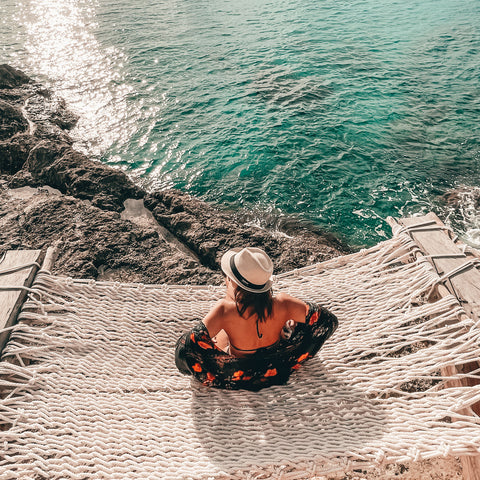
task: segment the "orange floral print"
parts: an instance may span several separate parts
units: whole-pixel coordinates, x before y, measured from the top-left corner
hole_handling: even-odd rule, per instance
[[[300,356],[297,360],[298,364],[299,363],[303,362],[309,358],[309,354],[308,353],[304,353],[304,354]]]
[[[312,325],[318,321],[319,316],[318,312],[314,312],[311,316],[311,317],[309,321],[309,325]]]
[[[208,387],[214,387],[230,389],[246,389],[255,391],[273,384],[282,384],[287,381],[291,373],[300,369],[305,361],[313,357],[323,344],[333,334],[339,322],[333,314],[315,304],[307,303],[305,323],[298,323],[290,338],[283,338],[271,346],[262,348],[250,355],[248,359],[237,358],[222,350],[213,342],[203,322],[199,322],[191,331],[185,333],[177,342],[175,361],[181,373],[191,373]]]
[[[200,364],[199,363],[195,363],[192,367],[193,370],[198,373],[202,372],[202,368]]]
[[[244,371],[240,370],[236,371],[235,371],[233,375],[232,380],[236,380],[234,381],[240,380],[244,373]]]

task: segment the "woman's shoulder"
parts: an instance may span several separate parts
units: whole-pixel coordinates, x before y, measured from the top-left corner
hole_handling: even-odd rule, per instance
[[[225,298],[217,301],[215,304],[203,319],[203,323],[208,330],[211,337],[215,336],[220,330],[225,328],[234,314],[233,312],[235,307],[233,302],[229,301],[230,300]]]
[[[227,298],[223,298],[218,300],[212,308],[210,312],[214,314],[223,317],[225,317],[232,313],[230,312],[236,311],[235,302]]]
[[[298,322],[304,321],[307,311],[308,306],[305,302],[293,296],[286,293],[281,292],[274,297],[274,307],[277,311],[280,316],[285,317],[289,317],[286,319],[292,319]]]
[[[281,292],[274,296],[274,301],[282,305],[305,305],[305,302],[291,295],[284,292]]]

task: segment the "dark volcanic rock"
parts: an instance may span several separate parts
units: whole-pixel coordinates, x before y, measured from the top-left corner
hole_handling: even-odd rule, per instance
[[[78,116],[68,110],[64,100],[58,97],[48,90],[44,89],[37,84],[23,90],[27,95],[24,99],[25,107],[30,118],[35,120],[37,135],[44,137],[58,138],[62,141],[71,144],[72,142],[65,130],[69,130],[75,126],[78,120]]]
[[[72,148],[73,141],[62,129],[71,128],[77,120],[76,116],[68,112],[63,101],[52,99],[52,95],[38,86],[28,85],[24,90],[16,88],[14,100],[7,102],[1,98],[11,98],[11,92],[0,91],[0,173],[14,175],[11,185],[20,186],[27,179],[34,183],[27,183],[34,186],[45,184],[58,189],[63,193],[90,200],[102,208],[118,211],[123,210],[123,202],[128,198],[140,198],[144,193],[122,171],[113,169],[91,159]],[[19,105],[23,105],[32,125],[31,132],[27,132],[29,125]]]
[[[145,198],[145,204],[152,212],[157,221],[182,241],[197,254],[204,265],[214,269],[218,269],[221,255],[228,249],[243,246],[253,246],[263,248],[274,260],[276,272],[285,271],[328,259],[347,250],[336,240],[304,230],[293,237],[281,232],[274,232],[252,226],[248,226],[236,220],[235,216],[232,212],[222,211],[200,200],[175,190],[167,190],[148,194]]]
[[[43,171],[47,168],[51,166],[56,159],[62,156],[63,152],[69,148],[69,146],[58,141],[54,141],[47,139],[44,140],[36,138],[37,142],[30,148],[26,162],[22,165],[23,169],[36,178],[41,179]]]
[[[72,148],[73,141],[64,130],[74,127],[79,117],[68,111],[63,100],[57,98],[49,91],[34,83],[21,72],[11,67],[3,65],[0,69],[0,83],[4,88],[0,90],[0,173],[12,175],[16,177],[12,184],[20,185],[22,180],[31,179],[34,185],[46,184],[58,189],[64,193],[84,199],[89,199],[102,208],[120,211],[123,207],[124,200],[130,197],[139,198],[144,194],[122,171],[113,169],[90,159]],[[28,119],[31,123],[31,131],[26,132],[29,128]]]
[[[67,130],[71,129],[77,124],[79,117],[71,112],[67,109],[65,101],[62,98],[58,103],[56,107],[52,112],[50,117],[50,121],[58,126],[62,129]]]
[[[0,140],[5,140],[20,132],[25,132],[28,128],[28,122],[24,117],[20,109],[0,99]]]
[[[15,174],[8,177],[6,181],[8,187],[12,189],[22,188],[27,186],[32,187],[40,186],[33,177],[29,171],[20,170]]]
[[[459,208],[463,206],[467,203],[471,205],[476,209],[480,209],[480,188],[476,188],[464,186],[454,189],[448,191],[440,197],[443,202],[447,204],[456,208]]]
[[[31,82],[30,78],[22,72],[6,64],[2,64],[0,67],[0,89],[8,88],[9,89],[17,87]]]
[[[124,172],[109,167],[90,159],[83,154],[74,150],[70,145],[60,143],[49,140],[45,140],[38,143],[30,152],[23,169],[29,172],[37,183],[43,183],[59,190],[63,193],[83,199],[92,200],[97,206],[118,211],[123,210],[123,202],[128,198],[141,198],[143,191],[131,181]]]
[[[28,133],[17,135],[10,139],[5,141],[0,141],[0,173],[9,174],[14,174],[21,170],[27,160],[31,150],[39,140]]]

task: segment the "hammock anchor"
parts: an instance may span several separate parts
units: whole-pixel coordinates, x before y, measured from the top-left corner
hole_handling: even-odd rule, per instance
[[[408,233],[418,246],[423,255],[433,266],[440,277],[433,290],[440,298],[453,294],[468,314],[462,313],[460,317],[464,319],[469,317],[478,323],[480,317],[480,272],[475,268],[478,264],[478,253],[470,248],[470,259],[466,251],[466,246],[459,239],[450,228],[445,225],[434,213],[430,212],[426,216],[395,219],[389,216],[387,220],[393,231],[402,230]],[[461,460],[464,480],[480,480],[480,456],[462,456]],[[470,362],[463,365],[450,365],[442,368],[441,373],[445,376],[454,376],[460,374],[468,374],[480,368],[480,362]],[[450,381],[451,386],[471,386],[480,384],[478,378],[467,377],[460,378]],[[458,413],[466,415],[480,415],[480,401],[467,409],[463,409]]]

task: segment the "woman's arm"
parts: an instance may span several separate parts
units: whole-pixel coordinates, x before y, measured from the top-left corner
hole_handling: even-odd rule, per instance
[[[212,339],[224,328],[225,312],[225,305],[224,300],[219,300],[212,308],[208,313],[203,320],[203,322],[207,329],[209,334]]]

